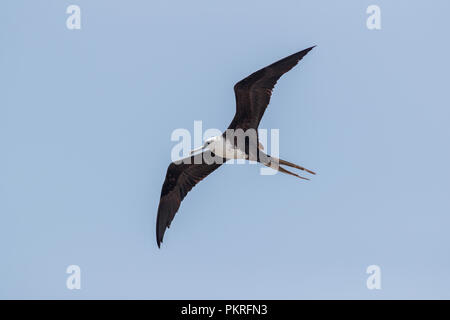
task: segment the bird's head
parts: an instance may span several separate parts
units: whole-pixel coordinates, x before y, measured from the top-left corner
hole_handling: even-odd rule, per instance
[[[205,143],[200,147],[196,148],[191,151],[191,155],[195,153],[196,152],[201,151],[207,149],[210,145],[211,144],[219,140],[220,138],[220,136],[213,136],[215,137],[211,137],[205,140]]]

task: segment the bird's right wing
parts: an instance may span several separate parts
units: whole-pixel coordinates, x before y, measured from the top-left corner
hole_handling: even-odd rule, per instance
[[[240,128],[246,130],[250,128],[257,129],[264,113],[270,101],[273,88],[281,76],[290,70],[314,47],[309,48],[291,55],[272,64],[255,72],[246,78],[238,82],[234,87],[236,102],[236,113],[228,129],[236,129]]]
[[[201,154],[202,163],[198,164],[194,164],[194,157],[198,157],[201,155],[195,155],[190,158],[190,163],[185,163],[181,162],[180,164],[172,163],[168,167],[165,180],[162,187],[160,202],[158,208],[156,227],[156,235],[158,247],[162,241],[166,230],[170,225],[174,217],[180,206],[181,202],[192,188],[199,182],[219,167],[221,164],[216,163],[208,164],[203,161],[205,152]]]

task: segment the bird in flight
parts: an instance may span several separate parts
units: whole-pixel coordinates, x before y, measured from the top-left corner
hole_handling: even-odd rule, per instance
[[[156,229],[156,240],[159,248],[166,230],[170,225],[182,201],[190,190],[198,183],[219,167],[224,162],[230,159],[242,159],[253,160],[278,171],[303,179],[310,180],[285,169],[279,165],[292,167],[312,174],[316,173],[303,167],[284,160],[273,157],[264,153],[263,148],[258,139],[257,129],[270,100],[273,88],[280,77],[294,67],[314,46],[291,55],[257,71],[235,84],[234,89],[236,101],[236,113],[226,132],[221,135],[207,139],[202,146],[191,151],[191,157],[173,162],[169,165],[162,188],[157,214]],[[202,153],[194,155],[197,151],[203,151]]]

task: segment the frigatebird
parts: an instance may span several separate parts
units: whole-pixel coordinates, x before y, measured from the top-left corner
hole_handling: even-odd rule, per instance
[[[158,248],[163,240],[165,230],[169,228],[174,217],[187,193],[198,183],[219,167],[225,161],[231,159],[243,159],[254,160],[281,172],[295,176],[299,178],[309,180],[283,168],[280,164],[295,168],[313,174],[314,172],[303,167],[265,154],[258,139],[257,130],[262,117],[270,101],[272,91],[279,78],[294,67],[314,46],[291,55],[257,71],[235,84],[234,89],[236,101],[236,113],[226,132],[221,135],[207,139],[201,147],[191,151],[191,157],[173,162],[169,165],[162,188],[156,223],[156,237]],[[227,134],[233,132],[240,132],[246,134],[251,131],[256,132],[256,139],[241,139],[244,143],[237,143],[236,135]],[[205,161],[207,151],[208,153],[221,161]],[[202,154],[193,155],[196,151],[204,150]]]

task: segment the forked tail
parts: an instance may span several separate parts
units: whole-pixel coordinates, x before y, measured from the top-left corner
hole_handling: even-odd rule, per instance
[[[268,155],[260,151],[260,157],[259,162],[265,165],[266,166],[283,173],[298,177],[298,178],[306,180],[310,180],[311,179],[301,176],[289,171],[279,165],[284,165],[298,169],[309,173],[315,175],[316,173],[310,170],[303,167],[287,161],[274,157]]]

